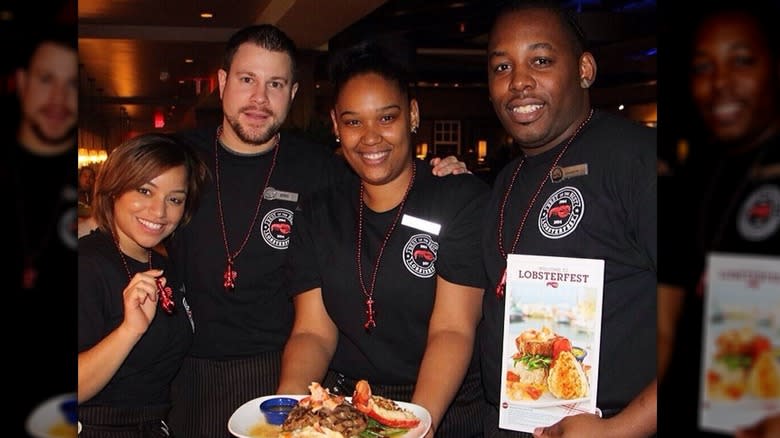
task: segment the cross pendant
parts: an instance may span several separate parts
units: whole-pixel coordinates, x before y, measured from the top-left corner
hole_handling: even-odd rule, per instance
[[[225,271],[223,275],[224,281],[224,286],[228,292],[233,290],[235,287],[235,280],[238,274],[233,268],[233,264],[232,260],[228,260],[227,266]]]
[[[368,318],[364,326],[365,330],[369,330],[376,327],[376,323],[374,319],[373,299],[368,299],[366,302],[367,308],[366,313]]]
[[[22,279],[22,285],[24,289],[33,289],[36,283],[38,274],[36,269],[31,265],[25,267],[23,272]]]

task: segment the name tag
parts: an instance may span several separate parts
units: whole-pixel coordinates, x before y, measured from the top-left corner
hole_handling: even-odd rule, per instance
[[[551,170],[550,174],[550,178],[553,183],[557,183],[562,181],[568,179],[579,176],[583,176],[588,174],[588,164],[586,163],[564,167],[557,166]]]
[[[402,225],[406,226],[426,232],[434,235],[438,235],[440,231],[441,225],[436,223],[419,218],[406,214],[404,214],[401,221]]]
[[[272,187],[267,187],[264,191],[263,195],[265,200],[274,200],[276,199],[293,202],[298,202],[298,193],[289,192],[278,190]]]

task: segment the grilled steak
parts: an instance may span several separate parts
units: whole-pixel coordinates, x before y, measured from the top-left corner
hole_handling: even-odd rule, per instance
[[[299,404],[291,411],[282,426],[282,431],[292,431],[317,424],[343,434],[345,438],[354,437],[367,428],[367,417],[348,403],[343,403],[332,409],[322,407],[314,411],[309,407],[305,407]]]

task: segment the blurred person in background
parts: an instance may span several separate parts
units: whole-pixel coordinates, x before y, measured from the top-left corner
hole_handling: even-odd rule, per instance
[[[26,417],[45,400],[58,394],[74,392],[76,387],[76,366],[74,353],[75,331],[69,328],[74,328],[76,275],[77,224],[76,139],[78,68],[75,28],[67,25],[41,24],[43,28],[25,40],[23,58],[14,76],[19,108],[19,122],[2,152],[2,178],[10,196],[8,202],[10,221],[11,267],[7,277],[9,306],[28,315],[36,325],[43,324],[47,328],[14,326],[14,336],[9,337],[7,347],[25,359],[13,361],[11,374],[17,380],[28,375],[32,366],[43,366],[47,371],[30,376],[30,385],[15,397],[12,410],[18,411],[19,437]]]
[[[95,180],[95,169],[90,166],[85,166],[79,169],[78,178],[78,195],[79,215],[80,217],[89,215],[89,208],[92,202],[94,184]],[[85,210],[82,214],[82,207]]]
[[[96,168],[91,165],[87,165],[79,169],[78,176],[78,237],[80,238],[85,235],[97,227],[97,225],[92,215],[92,204],[94,185],[96,174]]]
[[[747,0],[740,2],[714,3],[704,10],[697,8],[695,20],[683,20],[686,29],[694,22],[690,46],[684,57],[688,71],[688,90],[697,118],[685,122],[699,129],[691,133],[690,155],[667,182],[670,189],[661,201],[659,217],[663,228],[659,245],[659,375],[661,379],[660,417],[662,428],[681,435],[724,436],[699,430],[698,424],[700,391],[705,265],[707,255],[712,252],[770,255],[780,255],[780,84],[779,36],[777,30],[777,2]],[[737,431],[736,436],[751,437],[780,437],[780,414],[752,427]],[[674,105],[681,104],[676,95]]]

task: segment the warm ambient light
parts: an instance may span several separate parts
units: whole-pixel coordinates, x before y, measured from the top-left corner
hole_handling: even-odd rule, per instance
[[[154,128],[162,128],[165,126],[165,122],[164,115],[161,110],[160,112],[159,110],[154,113]]]
[[[102,150],[89,149],[81,146],[78,150],[78,168],[90,165],[97,164],[101,163],[106,160],[107,156],[106,150]]]
[[[194,61],[194,60],[190,58],[187,58],[183,61],[186,63],[193,63]]]
[[[422,143],[417,145],[417,155],[416,153],[417,158],[421,159],[425,159],[427,157],[428,149],[428,144],[426,143]]]
[[[202,18],[213,18],[213,13],[208,12],[204,12],[200,14],[201,19]]]
[[[480,162],[484,161],[487,154],[487,141],[485,140],[479,140],[478,143],[478,161],[481,161]]]

